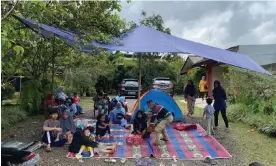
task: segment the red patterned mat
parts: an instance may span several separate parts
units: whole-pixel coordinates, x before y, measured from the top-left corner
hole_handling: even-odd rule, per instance
[[[169,142],[163,144],[159,146],[152,146],[155,158],[173,158],[174,156],[179,159],[193,159],[197,160],[205,158],[206,156],[210,156],[213,158],[230,158],[231,156],[227,151],[215,138],[211,137],[204,137],[206,131],[197,123],[197,129],[189,131],[179,131],[174,129],[173,125],[167,126],[166,130],[169,136]],[[105,156],[95,155],[95,157],[99,157],[128,158],[132,158],[149,157],[151,153],[151,149],[149,144],[145,140],[139,145],[131,145],[126,143],[126,138],[131,132],[131,130],[127,130],[119,126],[111,126],[111,132],[114,137],[111,141],[108,136],[105,136],[103,140],[99,142],[109,144],[116,141],[119,145],[115,153],[109,156]],[[81,120],[85,123],[91,126],[94,126],[96,122],[95,120]],[[152,133],[150,143],[152,144],[155,138],[154,134]],[[81,119],[77,119],[76,122],[79,121],[80,124]]]

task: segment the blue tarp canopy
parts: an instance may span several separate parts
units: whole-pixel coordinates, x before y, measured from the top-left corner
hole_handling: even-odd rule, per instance
[[[37,32],[44,36],[42,37],[49,38],[54,35],[64,41],[71,46],[76,48],[79,51],[88,52],[92,52],[96,47],[100,47],[106,49],[110,51],[121,51],[143,53],[187,53],[196,55],[208,59],[242,68],[254,71],[265,74],[272,75],[246,55],[241,54],[218,48],[187,40],[170,35],[156,30],[146,26],[139,26],[134,29],[130,32],[123,34],[122,38],[113,38],[111,43],[107,44],[103,44],[95,41],[87,44],[82,43],[80,37],[74,33],[50,26],[33,22],[33,21],[16,16],[15,16],[18,20],[36,32]]]

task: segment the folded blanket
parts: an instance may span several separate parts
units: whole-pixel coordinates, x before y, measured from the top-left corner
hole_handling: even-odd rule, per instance
[[[178,123],[177,125],[176,123],[175,129],[180,131],[195,130],[197,129],[197,125],[195,124],[188,124]]]

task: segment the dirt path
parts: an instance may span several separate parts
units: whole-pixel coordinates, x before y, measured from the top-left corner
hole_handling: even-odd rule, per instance
[[[48,153],[45,152],[44,149],[40,149],[36,152],[40,154],[41,158],[38,164],[42,166],[51,165],[62,165],[66,166],[87,165],[99,165],[97,166],[112,165],[104,162],[103,159],[87,159],[82,163],[75,159],[67,159],[66,155],[68,151],[68,146],[65,146],[61,148],[53,148],[52,152]],[[14,139],[22,141],[40,140],[42,133],[42,128],[44,119],[41,117],[35,119],[29,120],[25,122],[18,125],[16,133],[14,129],[8,132],[2,133],[2,140],[10,140]],[[236,146],[236,141],[232,138],[231,134],[225,134],[224,132],[220,132],[220,137],[218,140],[228,151],[232,156],[234,158],[228,159],[223,159],[215,160],[217,166],[243,166],[242,161],[242,155],[237,151]],[[176,166],[182,166],[182,162],[186,166],[186,165],[191,166],[203,166],[211,164],[206,164],[202,161],[178,161]],[[203,124],[201,119],[197,118],[187,118],[186,121],[188,123],[198,123],[205,128],[205,125]],[[173,164],[172,160],[158,160],[156,159],[155,161],[160,164],[161,161],[167,166],[171,166]],[[136,165],[135,159],[128,159],[124,165],[129,166]],[[87,110],[84,116],[86,118],[92,118],[92,110]],[[116,164],[111,164],[115,166],[118,165],[122,165],[118,159]]]

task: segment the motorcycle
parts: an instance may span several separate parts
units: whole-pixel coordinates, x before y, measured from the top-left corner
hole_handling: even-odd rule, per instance
[[[40,159],[40,155],[33,152],[43,146],[43,143],[39,142],[41,141],[36,141],[29,143],[28,144],[23,142],[17,141],[9,141],[7,142],[2,142],[1,145],[1,165],[4,166],[14,166],[18,165],[27,166],[35,166]]]

